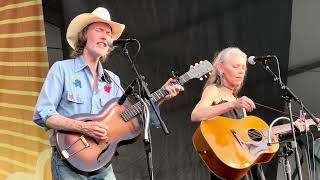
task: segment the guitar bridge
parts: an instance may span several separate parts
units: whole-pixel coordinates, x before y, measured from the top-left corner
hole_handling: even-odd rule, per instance
[[[231,131],[234,136],[242,148],[245,148],[246,146],[246,144],[240,137],[234,129],[231,129]]]
[[[90,146],[89,144],[83,135],[80,137],[81,142],[83,143],[86,148]]]

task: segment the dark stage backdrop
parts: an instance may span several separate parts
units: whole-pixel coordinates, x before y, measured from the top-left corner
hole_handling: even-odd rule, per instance
[[[142,47],[139,56],[134,60],[140,72],[145,76],[151,90],[156,90],[163,84],[170,75],[172,68],[182,74],[188,70],[189,65],[204,59],[211,60],[216,52],[228,46],[238,46],[249,55],[260,55],[275,54],[279,58],[283,81],[286,81],[289,52],[291,17],[292,0],[193,0],[164,0],[160,1],[152,0],[129,1],[125,0],[69,0],[62,2],[64,24],[62,37],[65,37],[65,30],[72,18],[81,13],[93,11],[98,6],[105,6],[110,12],[113,20],[126,24],[126,28],[122,38],[137,38],[141,43]],[[191,141],[193,133],[198,124],[190,122],[190,112],[200,98],[204,81],[193,80],[185,86],[186,90],[173,100],[164,104],[161,109],[164,118],[171,133],[169,136],[165,136],[161,129],[152,128],[154,165],[155,179],[161,179],[178,180],[209,179],[209,172],[196,154]],[[248,72],[248,79],[241,94],[251,97],[254,101],[280,109],[284,109],[284,104],[280,97],[279,88],[260,66],[251,66]],[[113,164],[118,179],[148,179],[148,173],[146,164],[145,153],[140,139],[137,143],[119,148],[120,155],[114,159]],[[106,64],[106,68],[111,70],[120,76],[124,88],[135,76],[127,59],[123,56],[121,50],[115,50]],[[269,123],[280,114],[258,107],[254,114],[260,117]],[[274,161],[264,166],[267,179],[275,179],[277,171],[277,162]],[[65,59],[69,56],[69,48],[64,38],[63,43]],[[274,71],[276,66],[270,65]]]

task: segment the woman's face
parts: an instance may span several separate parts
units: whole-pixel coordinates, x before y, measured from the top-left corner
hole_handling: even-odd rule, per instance
[[[223,74],[223,83],[227,86],[231,88],[235,88],[239,87],[242,83],[244,79],[247,68],[246,63],[246,59],[243,57],[239,55],[232,55],[221,64],[220,65],[219,69],[221,74]]]

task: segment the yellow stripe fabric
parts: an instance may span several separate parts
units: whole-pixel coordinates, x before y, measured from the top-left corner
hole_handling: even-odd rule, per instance
[[[44,78],[36,77],[19,76],[10,76],[0,75],[0,79],[7,80],[23,81],[29,81],[40,82],[44,82],[45,79]]]
[[[38,21],[43,20],[43,16],[41,16],[43,15],[39,16],[26,17],[22,18],[10,19],[0,21],[0,25],[8,24],[19,23],[30,21]]]
[[[7,176],[11,174],[10,173],[6,171],[0,169],[0,174],[5,175],[3,176]]]
[[[0,134],[2,134],[12,136],[15,138],[20,138],[26,140],[35,141],[40,143],[43,144],[49,145],[49,143],[47,139],[43,139],[38,137],[28,135],[16,132],[14,132],[6,130],[0,129]]]
[[[44,36],[45,34],[45,32],[43,31],[38,31],[34,32],[26,32],[18,33],[4,34],[0,34],[0,39],[3,38],[14,38],[23,37],[38,36]]]
[[[0,107],[12,108],[26,110],[33,111],[34,109],[34,107],[32,106],[28,106],[16,104],[5,103],[1,103],[0,101]]]
[[[26,155],[28,155],[35,156],[35,157],[39,155],[39,152],[31,150],[30,150],[23,148],[8,144],[4,143],[0,143],[0,148],[5,148],[13,151],[17,151],[22,153]]]
[[[2,11],[8,10],[12,9],[25,7],[35,5],[41,5],[41,0],[34,0],[32,1],[24,2],[22,3],[12,4],[1,7],[0,8],[0,14],[1,12]]]
[[[8,163],[11,164],[22,167],[28,170],[33,170],[31,171],[35,170],[35,169],[34,165],[29,164],[25,163],[15,160],[9,158],[4,156],[0,156],[0,161],[3,161]]]
[[[47,67],[47,69],[49,65],[48,62],[12,62],[0,61],[0,66],[8,66],[12,67],[19,66],[17,67],[21,66],[34,67]]]
[[[34,123],[32,115],[34,110],[35,101],[39,94],[40,86],[43,82],[49,66],[47,56],[47,51],[44,27],[42,7],[42,0],[8,0],[4,1],[0,1],[0,26],[2,30],[0,33],[0,82],[0,108],[1,110],[0,119],[0,179],[7,179],[21,177],[17,179],[29,178],[25,175],[31,175],[35,178],[44,179],[44,177],[51,177],[50,168],[44,166],[51,160],[48,157],[50,153],[50,147],[48,139],[48,133],[39,126]],[[23,24],[23,26],[18,25]]]
[[[49,66],[48,62],[32,62],[31,60],[26,62],[24,62],[16,60],[16,62],[12,62],[2,61],[0,59],[0,66],[7,66],[14,67],[18,66],[18,67],[22,66],[31,67],[47,67]]]
[[[0,89],[0,93],[5,94],[12,94],[19,95],[34,96],[38,96],[39,94],[39,92],[26,91],[18,90],[1,89]]]
[[[42,51],[47,51],[47,48],[45,47],[24,47],[20,48],[0,48],[0,52],[27,52]]]
[[[2,121],[13,122],[13,123],[26,125],[38,127],[33,121],[29,120],[21,119],[10,117],[4,116],[0,116],[0,121]]]

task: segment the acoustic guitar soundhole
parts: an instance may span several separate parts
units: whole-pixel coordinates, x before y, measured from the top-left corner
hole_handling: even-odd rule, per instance
[[[252,140],[257,141],[261,141],[262,139],[262,135],[258,130],[254,129],[249,129],[248,134],[248,135]]]

